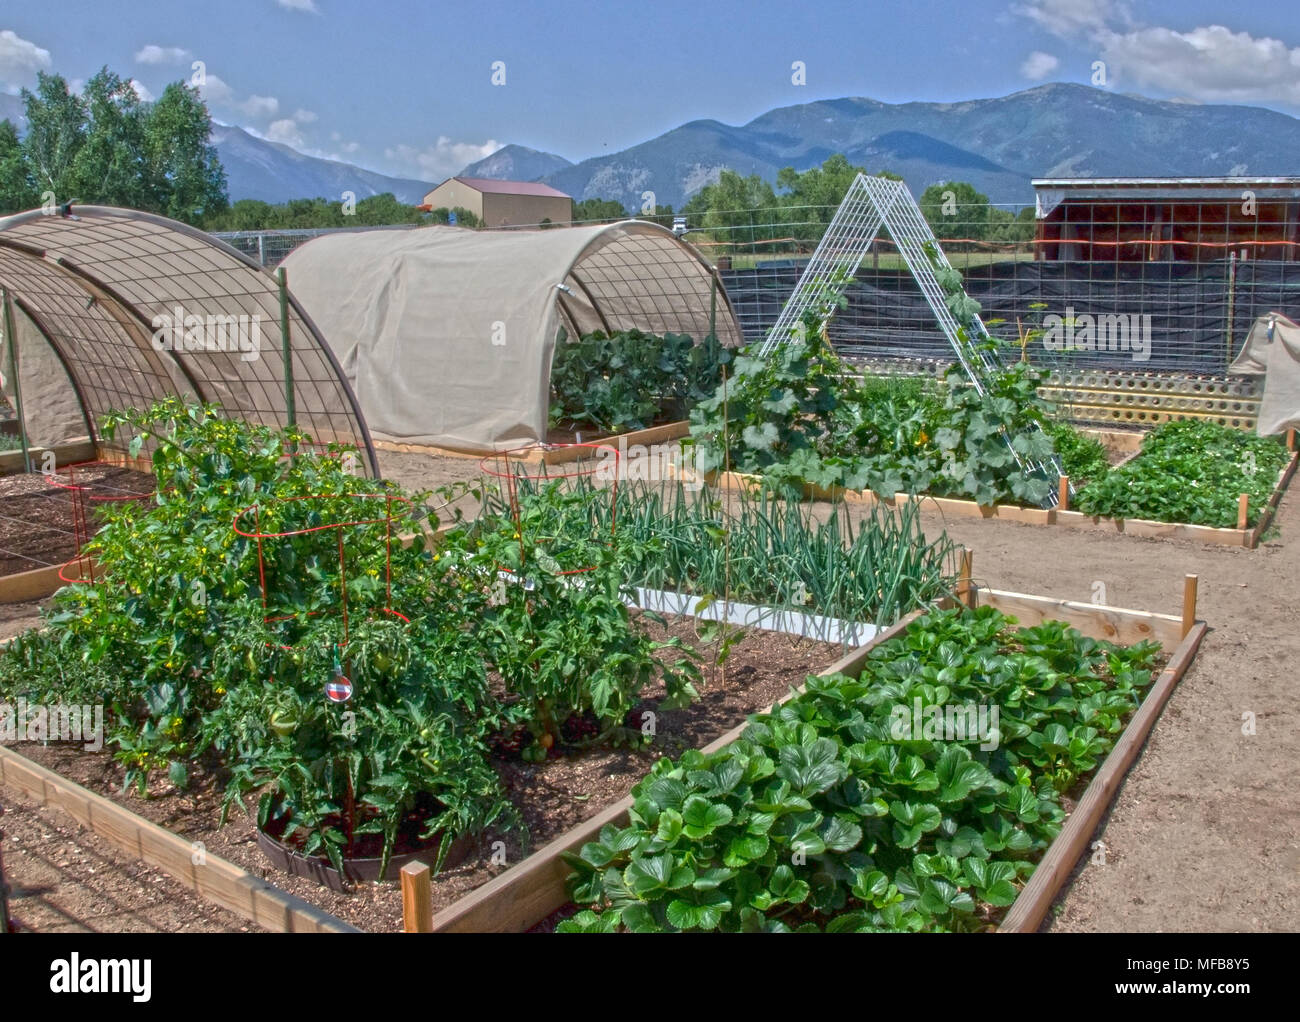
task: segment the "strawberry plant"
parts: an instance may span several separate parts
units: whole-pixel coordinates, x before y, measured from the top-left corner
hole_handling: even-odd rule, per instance
[[[635,788],[628,826],[608,826],[569,861],[571,897],[583,910],[559,927],[562,932],[720,930],[757,932],[970,930],[990,927],[1015,895],[1064,819],[1061,792],[1074,792],[1110,747],[1151,680],[1158,648],[1147,642],[1126,649],[1088,639],[1058,622],[1025,629],[993,609],[932,612],[874,650],[860,677],[809,678],[804,692],[769,713],[755,716],[741,738],[713,754],[689,751],[676,760],[662,759]],[[944,710],[957,704],[997,706],[997,725],[973,736],[912,729],[924,709]]]
[[[1253,526],[1270,497],[1280,469],[1286,464],[1288,454],[1277,438],[1265,438],[1206,421],[1186,420],[1163,423],[1144,438],[1139,456],[1080,490],[1075,506],[1086,514],[1232,528],[1237,524],[1239,494],[1249,494],[1247,526]]]

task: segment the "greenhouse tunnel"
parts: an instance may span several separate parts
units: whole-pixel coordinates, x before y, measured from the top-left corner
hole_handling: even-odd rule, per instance
[[[25,421],[31,442],[48,446],[84,437],[108,447],[97,426],[109,409],[143,408],[170,396],[213,403],[229,418],[279,428],[289,421],[278,281],[232,247],[194,228],[156,215],[125,209],[88,206],[22,213],[0,219],[0,285],[10,294],[20,368],[18,373]],[[378,462],[357,401],[333,354],[291,293],[286,301],[295,422],[317,442],[353,445],[363,454],[366,471],[378,476]],[[0,374],[9,375],[8,350],[0,350]],[[6,379],[4,390],[12,402],[12,381]]]
[[[298,247],[284,262],[290,287],[331,344],[377,439],[477,452],[502,450],[546,440],[551,363],[560,328],[573,338],[592,331],[640,330],[655,334],[682,333],[701,341],[713,328],[722,344],[735,348],[744,342],[739,322],[714,267],[669,230],[647,221],[629,222],[553,229],[477,231],[439,226],[403,232],[376,230],[325,235]]]

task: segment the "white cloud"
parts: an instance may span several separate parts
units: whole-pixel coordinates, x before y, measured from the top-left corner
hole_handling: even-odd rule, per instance
[[[5,91],[17,92],[18,88],[32,83],[37,72],[51,66],[51,52],[18,36],[14,31],[7,29],[0,32],[0,84],[7,87]]]
[[[1027,57],[1022,64],[1020,69],[1023,76],[1031,80],[1038,81],[1046,78],[1058,68],[1060,62],[1056,56],[1040,51],[1033,51]]]
[[[1276,102],[1300,107],[1300,46],[1290,47],[1278,38],[1256,37],[1217,24],[1180,32],[1164,28],[1146,28],[1123,33],[1106,33],[1101,39],[1101,58],[1124,78],[1140,85],[1176,92],[1207,101],[1250,102]]]
[[[297,109],[292,116],[294,120],[302,124],[313,123],[319,118],[315,112],[303,109]]]
[[[316,14],[320,13],[315,4],[314,0],[276,0],[277,4],[283,8],[290,10]]]
[[[247,99],[234,105],[248,116],[256,118],[268,118],[273,117],[279,112],[279,101],[274,97],[254,95],[250,95]]]
[[[164,47],[153,44],[147,44],[134,54],[134,58],[137,63],[151,65],[183,63],[191,57],[190,51],[180,47]]]
[[[441,180],[458,173],[467,165],[485,157],[501,148],[502,144],[494,140],[489,140],[481,144],[455,141],[446,136],[440,136],[435,143],[421,150],[407,145],[400,145],[385,150],[385,156],[398,165],[398,172],[429,180]]]
[[[151,91],[142,83],[135,79],[130,79],[129,83],[141,101],[146,102],[152,102],[155,98]]]
[[[198,88],[205,101],[211,104],[224,106],[232,104],[234,93],[228,84],[218,76],[210,72],[205,74],[204,84]]]
[[[1116,0],[1027,0],[1011,9],[1060,38],[1092,47],[1097,58],[1104,62],[1111,85],[1127,83],[1174,93],[1189,99],[1218,102],[1273,103],[1300,108],[1300,47],[1270,36],[1256,36],[1218,24],[1202,25],[1184,31],[1136,23],[1127,5]]]
[[[278,142],[297,148],[303,147],[304,141],[299,126],[293,119],[286,118],[273,121],[270,125],[265,136],[269,141]]]
[[[1027,0],[1012,6],[1012,10],[1027,17],[1049,32],[1062,38],[1073,38],[1081,34],[1103,30],[1116,23],[1127,25],[1131,23],[1131,17],[1127,5],[1119,0]]]

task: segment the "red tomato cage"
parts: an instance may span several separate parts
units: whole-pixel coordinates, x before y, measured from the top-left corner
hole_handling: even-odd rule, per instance
[[[602,462],[589,459],[573,462],[577,467],[568,471],[549,472],[543,460],[540,472],[532,473],[525,471],[527,457],[544,451],[581,448],[596,452],[608,452],[613,458],[613,476],[610,488],[611,500],[610,533],[611,539],[616,533],[617,490],[621,455],[617,449],[607,444],[590,443],[532,445],[505,451],[480,459],[480,467],[485,474],[503,480],[510,511],[519,540],[521,566],[525,560],[525,547],[518,495],[520,481],[544,482],[593,476],[604,467]],[[595,570],[595,564],[561,571],[561,575],[575,575]],[[515,576],[515,571],[503,565],[498,565],[499,570]]]
[[[400,504],[413,510],[412,500],[398,495],[382,493],[378,494],[323,494],[276,499],[244,508],[235,518],[232,527],[236,535],[256,541],[259,579],[265,624],[272,624],[297,618],[296,614],[273,614],[268,590],[265,545],[267,541],[334,532],[338,563],[340,606],[343,633],[339,648],[348,645],[349,613],[347,590],[347,555],[344,533],[349,528],[368,526],[383,526],[385,536],[385,605],[377,610],[410,625],[409,618],[392,607],[392,544],[394,540],[394,525],[403,520],[403,516],[394,514],[394,504]],[[343,521],[325,521],[319,524],[275,531],[262,531],[262,515],[265,508],[288,505],[313,508],[323,501],[339,501],[372,502],[375,509],[372,517],[356,517]],[[281,650],[293,650],[295,646],[280,646]],[[320,612],[311,610],[306,616],[314,616]],[[379,502],[383,502],[381,515]]]

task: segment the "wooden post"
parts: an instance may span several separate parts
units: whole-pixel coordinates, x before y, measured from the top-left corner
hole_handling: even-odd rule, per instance
[[[25,421],[19,375],[19,361],[15,323],[11,296],[7,290],[0,288],[0,299],[3,303],[3,329],[7,350],[9,371],[13,393],[15,415],[18,423],[19,435],[25,473],[31,473],[32,466]]]
[[[426,863],[415,861],[402,866],[400,877],[403,910],[404,932],[432,933],[433,910],[432,905],[431,870]]]
[[[960,602],[970,608],[974,605],[972,585],[973,551],[969,548],[963,548],[960,559],[960,567],[957,591]]]
[[[1286,442],[1287,450],[1292,452],[1296,450],[1296,432],[1294,428],[1292,429],[1288,429],[1286,435]]]
[[[1239,497],[1237,527],[1240,531],[1247,528],[1249,495],[1243,492]]]
[[[1182,620],[1182,633],[1184,637],[1193,629],[1196,619],[1197,589],[1199,576],[1195,574],[1187,574],[1185,579]]]
[[[1069,494],[1070,484],[1068,475],[1061,475],[1059,479],[1058,505],[1057,510],[1064,511],[1069,510]]]

